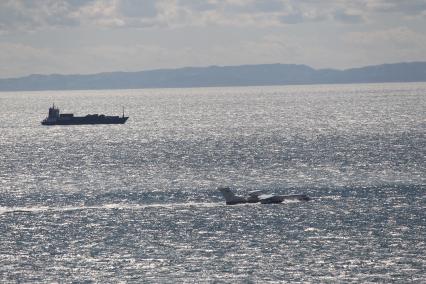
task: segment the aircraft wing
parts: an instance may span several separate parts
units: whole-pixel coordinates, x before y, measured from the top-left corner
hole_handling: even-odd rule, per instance
[[[295,200],[304,201],[308,201],[311,199],[305,194],[296,194],[292,195],[285,195],[279,196],[283,199],[281,200]]]
[[[267,194],[263,194],[258,197],[260,201],[260,203],[265,204],[276,203],[280,203],[284,201],[285,200],[294,200],[307,201],[311,199],[306,195],[304,194],[286,195],[279,195]]]
[[[283,201],[282,196],[270,194],[261,194],[263,195],[259,195],[258,197],[260,201],[260,203],[264,204],[277,203],[281,203]]]

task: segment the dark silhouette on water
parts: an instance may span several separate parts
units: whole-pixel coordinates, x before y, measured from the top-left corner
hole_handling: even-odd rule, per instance
[[[244,197],[237,196],[233,193],[229,187],[220,187],[216,190],[220,191],[225,199],[227,205],[231,205],[247,203],[257,203],[266,204],[281,203],[285,200],[290,200],[307,201],[312,200],[306,194],[284,195],[263,194],[259,191],[250,192],[248,197],[244,198]]]
[[[55,108],[54,103],[53,106],[49,108],[49,112],[48,117],[44,119],[41,123],[43,125],[71,125],[94,124],[124,124],[129,117],[124,116],[124,108],[123,111],[122,117],[118,116],[108,116],[101,114],[102,115],[94,114],[90,114],[82,117],[78,117],[71,113],[64,114],[60,114],[59,108]]]

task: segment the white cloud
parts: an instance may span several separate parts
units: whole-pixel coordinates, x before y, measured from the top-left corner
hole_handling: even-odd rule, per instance
[[[376,12],[388,12],[401,14],[414,15],[425,15],[426,9],[426,2],[423,0],[409,0],[405,1],[397,0],[365,0],[365,6],[369,9]]]
[[[39,1],[5,0],[0,2],[0,30],[4,32],[22,31],[23,30],[28,31],[39,27],[60,26],[68,26],[77,24],[77,21],[68,13],[72,7],[67,1],[59,0],[51,0]]]
[[[361,12],[346,10],[338,10],[334,12],[334,19],[335,19],[342,22],[351,24],[363,22],[364,21],[364,17]]]
[[[167,26],[171,27],[180,26],[195,26],[211,24],[222,25],[253,26],[274,26],[282,24],[293,24],[312,21],[333,20],[355,23],[361,22],[367,11],[385,9],[383,3],[378,0],[369,0],[363,5],[345,1],[328,2],[305,0],[265,0],[261,1],[249,0],[235,0],[217,1],[209,0],[199,1],[177,0],[90,0],[86,1],[66,0],[43,0],[39,1],[23,0],[5,0],[0,3],[0,30],[7,31],[39,29],[51,27],[73,26],[77,25],[107,27],[138,27]],[[399,5],[409,11],[414,5]],[[386,9],[396,9],[394,4]],[[358,10],[354,11],[355,6]]]
[[[327,20],[356,24],[368,19],[374,20],[378,13],[391,13],[422,16],[426,16],[426,2],[422,0],[401,1],[397,0],[370,0],[348,1],[344,0],[328,1],[296,0],[265,0],[261,1],[249,0],[228,0],[224,1],[208,0],[192,1],[184,0],[65,0],[2,0],[0,4],[0,30],[5,31],[27,30],[54,27],[82,25],[87,26],[116,27],[189,26],[195,26],[211,24],[223,25],[252,26],[274,26],[282,24],[295,24],[307,22],[315,22]]]
[[[333,67],[344,68],[362,64],[392,62],[400,60],[425,60],[424,49],[426,45],[426,2],[422,0],[401,1],[397,0],[338,0],[332,1],[296,0],[124,0],[2,0],[0,4],[0,78],[33,73],[89,73],[120,70],[129,71],[190,66],[249,64],[282,62],[307,64],[316,67]]]

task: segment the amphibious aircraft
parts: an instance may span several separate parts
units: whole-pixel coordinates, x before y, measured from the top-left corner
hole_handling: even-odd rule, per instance
[[[258,203],[265,204],[280,203],[286,200],[290,200],[309,201],[310,199],[306,194],[284,195],[264,194],[260,191],[254,191],[249,193],[248,197],[243,197],[237,196],[233,193],[229,187],[220,187],[216,188],[221,192],[225,199],[227,205],[230,205],[246,203]]]

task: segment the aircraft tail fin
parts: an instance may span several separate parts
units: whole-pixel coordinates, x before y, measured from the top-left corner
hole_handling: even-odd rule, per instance
[[[235,204],[244,203],[248,202],[244,198],[237,196],[233,193],[229,187],[220,187],[217,189],[221,192],[225,199],[226,203],[226,204],[230,205]]]

